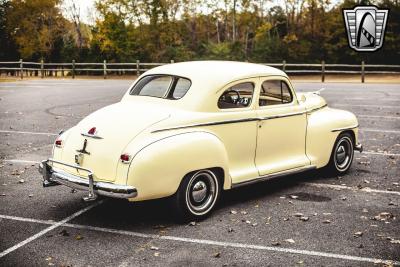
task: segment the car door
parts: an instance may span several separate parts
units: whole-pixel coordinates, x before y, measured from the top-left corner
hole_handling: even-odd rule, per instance
[[[254,155],[256,147],[257,123],[258,120],[256,112],[255,94],[255,90],[258,86],[259,78],[255,77],[236,81],[229,84],[219,90],[216,95],[218,99],[216,104],[217,110],[214,116],[213,120],[221,123],[208,127],[224,144],[229,162],[229,175],[233,183],[238,183],[258,177],[258,172],[254,162]]]
[[[310,162],[305,153],[307,120],[305,110],[298,102],[296,96],[291,87],[289,82],[285,77],[275,76],[260,78],[260,90],[259,90],[257,114],[259,119],[257,130],[257,140],[255,162],[260,176],[303,167],[310,164]]]

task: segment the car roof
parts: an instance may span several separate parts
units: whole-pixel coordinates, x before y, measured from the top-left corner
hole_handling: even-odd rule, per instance
[[[187,78],[191,80],[191,87],[183,98],[177,101],[170,102],[173,106],[182,108],[187,110],[206,111],[211,111],[216,109],[216,102],[209,100],[216,98],[219,90],[230,83],[236,81],[248,78],[267,76],[282,76],[287,78],[287,75],[282,71],[278,69],[264,65],[244,62],[226,61],[190,61],[163,65],[146,71],[138,80],[142,77],[149,75],[172,75]],[[129,89],[126,95],[129,96]],[[151,101],[149,98],[147,101]]]
[[[183,62],[165,65],[151,69],[145,74],[168,74],[180,76],[188,78],[194,82],[199,80],[205,83],[209,80],[213,81],[213,85],[217,81],[222,86],[232,81],[250,77],[275,75],[286,76],[284,72],[275,68],[260,64],[231,61],[189,61],[187,62]]]

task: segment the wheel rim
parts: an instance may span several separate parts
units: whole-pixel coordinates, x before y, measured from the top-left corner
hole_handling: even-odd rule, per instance
[[[347,137],[342,137],[337,144],[335,152],[335,164],[338,170],[343,171],[347,169],[350,165],[352,160],[353,154],[353,146],[352,141],[351,139]]]
[[[213,172],[206,170],[208,171],[200,171],[196,173],[191,177],[186,190],[186,203],[188,208],[193,214],[197,215],[201,215],[205,214],[211,210],[214,205],[217,198],[218,190],[218,182],[216,177]]]

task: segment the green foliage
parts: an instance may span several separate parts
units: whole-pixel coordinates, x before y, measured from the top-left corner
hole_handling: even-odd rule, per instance
[[[35,60],[43,58],[47,61],[87,61],[132,62],[138,59],[142,61],[153,62],[183,61],[201,59],[244,60],[259,62],[318,62],[322,60],[331,63],[355,63],[364,60],[370,63],[399,63],[400,59],[400,5],[398,0],[379,0],[363,1],[382,7],[390,8],[384,47],[375,53],[358,53],[349,48],[343,20],[342,8],[353,8],[359,1],[347,0],[333,5],[327,0],[287,0],[276,6],[266,6],[265,1],[253,0],[148,0],[105,0],[96,2],[97,17],[94,25],[86,25],[75,19],[71,22],[60,9],[61,0],[0,0],[0,59],[17,59],[21,57],[27,60]]]

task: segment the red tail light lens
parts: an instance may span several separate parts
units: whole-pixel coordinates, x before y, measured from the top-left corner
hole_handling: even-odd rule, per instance
[[[62,145],[62,140],[59,140],[59,139],[55,141],[56,148],[57,147],[61,147]]]
[[[88,132],[88,134],[93,135],[96,133],[96,127],[92,127]]]
[[[126,163],[130,161],[130,155],[128,154],[122,154],[120,157],[121,161],[124,163]]]

